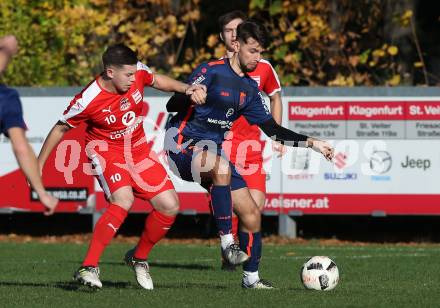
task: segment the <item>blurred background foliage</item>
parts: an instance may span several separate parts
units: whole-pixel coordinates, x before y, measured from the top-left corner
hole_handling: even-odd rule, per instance
[[[196,65],[204,61],[222,56],[225,50],[218,36],[217,17],[231,10],[241,9],[251,17],[263,22],[270,32],[271,43],[265,55],[273,64],[281,79],[283,86],[359,86],[434,85],[439,84],[439,11],[440,5],[434,2],[411,0],[289,0],[227,0],[220,3],[210,0],[74,0],[70,1],[62,0],[30,1],[24,0],[1,0],[0,5],[0,35],[11,33],[18,37],[21,48],[18,57],[14,60],[1,80],[13,86],[74,86],[87,84],[101,69],[101,54],[109,44],[124,42],[138,52],[139,58],[154,70],[183,80]]]

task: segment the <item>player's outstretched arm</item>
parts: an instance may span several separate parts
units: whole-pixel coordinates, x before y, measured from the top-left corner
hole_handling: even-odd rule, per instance
[[[62,139],[64,135],[67,131],[71,129],[70,126],[60,121],[58,121],[53,127],[49,133],[45,140],[38,156],[38,162],[40,175],[44,166],[44,165],[48,158],[50,154]]]
[[[157,89],[163,91],[168,92],[172,92],[185,93],[189,87],[189,85],[179,81],[173,79],[167,76],[159,74],[155,74],[154,77],[154,82],[152,86]]]
[[[259,125],[260,129],[268,136],[272,138],[281,143],[294,146],[300,146],[312,148],[314,150],[321,153],[327,160],[332,160],[334,153],[333,147],[329,143],[325,141],[320,140],[300,134],[294,132],[277,124],[273,118],[270,119]]]
[[[154,82],[152,86],[157,89],[163,91],[167,92],[171,92],[182,93],[190,97],[192,101],[196,104],[201,104],[205,103],[206,97],[206,86],[201,84],[189,85],[173,79],[164,75],[156,74],[154,77]]]
[[[47,193],[43,185],[38,166],[37,159],[34,152],[26,138],[24,129],[20,127],[13,127],[8,130],[8,134],[11,141],[13,150],[19,165],[33,189],[36,191],[42,204],[47,208],[46,215],[52,215],[58,203],[58,200]]]

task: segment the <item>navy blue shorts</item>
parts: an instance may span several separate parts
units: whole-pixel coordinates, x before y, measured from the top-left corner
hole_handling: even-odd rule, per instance
[[[222,157],[227,160],[226,156],[224,155],[220,145],[217,145],[216,150],[211,147],[196,147],[196,151],[193,142],[185,146],[187,147],[181,149],[173,148],[174,149],[167,148],[166,150],[169,160],[169,165],[172,172],[182,179],[186,181],[193,182],[197,182],[201,184],[206,189],[208,189],[210,185],[209,181],[205,182],[206,179],[203,179],[203,184],[201,179],[194,178],[192,171],[192,162],[193,156],[198,154],[201,151],[216,151],[216,154]],[[231,190],[237,190],[242,188],[247,187],[246,183],[243,178],[236,170],[233,164],[230,161],[229,163],[231,170]]]

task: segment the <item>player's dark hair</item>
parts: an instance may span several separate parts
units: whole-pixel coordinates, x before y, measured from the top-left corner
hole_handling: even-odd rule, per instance
[[[233,20],[238,18],[243,20],[244,22],[247,18],[246,14],[239,10],[234,10],[223,15],[218,18],[218,23],[220,31],[221,33],[223,30],[224,26]]]
[[[106,68],[111,65],[116,66],[131,65],[135,65],[138,61],[136,53],[124,44],[117,44],[115,45],[109,46],[103,54],[102,57],[104,68]]]
[[[254,21],[246,21],[237,26],[237,40],[241,41],[242,42],[247,43],[248,39],[251,38],[257,41],[262,47],[266,47],[266,46],[268,42],[268,36],[266,28],[261,24]]]

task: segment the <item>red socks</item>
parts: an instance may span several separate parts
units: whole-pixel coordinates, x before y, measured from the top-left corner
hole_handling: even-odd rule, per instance
[[[110,204],[107,210],[100,218],[96,224],[87,254],[82,264],[84,266],[92,266],[96,267],[103,252],[106,247],[110,242],[125,219],[128,213],[125,209],[113,204]],[[175,216],[167,216],[155,210],[153,210],[148,216],[145,223],[145,227],[135,252],[134,258],[146,260],[151,250],[156,243],[165,236],[175,220]]]
[[[82,264],[84,266],[92,266],[96,267],[103,252],[106,247],[110,242],[125,219],[128,213],[126,210],[119,206],[112,204],[110,204],[108,208],[105,212],[99,219],[95,226],[93,233],[92,239],[90,243],[88,251],[84,260]]]
[[[168,216],[157,211],[158,210],[153,210],[148,216],[146,220],[144,230],[138,243],[136,249],[134,256],[136,259],[145,260],[147,259],[150,252],[154,245],[165,236],[175,220],[175,216]]]

